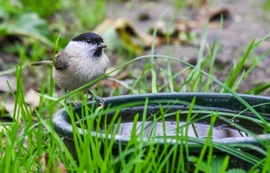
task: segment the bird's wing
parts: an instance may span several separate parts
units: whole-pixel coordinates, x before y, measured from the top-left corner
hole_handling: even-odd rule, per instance
[[[64,52],[59,52],[59,53],[55,55],[55,57],[53,61],[53,65],[55,66],[55,69],[60,70],[65,70],[63,69],[67,68],[68,65],[67,60],[62,60],[64,59],[59,57],[67,56],[68,55],[64,55],[63,56]]]

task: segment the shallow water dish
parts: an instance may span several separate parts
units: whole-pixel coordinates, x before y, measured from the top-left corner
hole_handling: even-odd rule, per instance
[[[121,118],[121,123],[115,126],[116,134],[114,135],[115,149],[118,147],[120,142],[123,147],[129,142],[135,116],[138,116],[138,120],[136,123],[136,132],[138,136],[143,128],[142,140],[146,141],[155,138],[154,142],[159,145],[163,145],[167,143],[172,146],[179,144],[178,137],[184,134],[188,130],[188,140],[189,152],[197,153],[200,152],[210,127],[211,118],[214,114],[217,117],[212,131],[212,138],[215,143],[222,144],[231,145],[244,150],[251,150],[253,149],[241,144],[247,144],[259,146],[261,142],[264,143],[270,141],[270,134],[267,134],[265,129],[270,121],[270,97],[243,95],[237,95],[241,98],[255,110],[249,109],[235,97],[229,94],[213,93],[159,93],[157,94],[150,94],[128,95],[104,98],[106,106],[99,112],[103,114],[96,117],[101,118],[99,126],[104,129],[107,123],[108,126],[113,117]],[[56,131],[64,140],[71,152],[75,154],[73,143],[73,134],[71,120],[66,109],[61,109],[53,115],[52,120]],[[72,110],[79,118],[76,122],[83,122],[86,116],[91,116],[91,111],[97,107],[96,102],[88,101],[89,112],[86,113],[83,104]],[[84,131],[78,124],[79,133],[83,136]],[[101,140],[105,135],[101,130],[98,136]],[[92,135],[98,134],[95,130],[91,130]],[[216,150],[220,153],[225,151]],[[257,117],[257,113],[262,117]],[[98,124],[94,122],[94,127]],[[246,129],[252,133],[247,133]],[[192,112],[189,116],[188,112]],[[166,140],[163,139],[166,135]]]

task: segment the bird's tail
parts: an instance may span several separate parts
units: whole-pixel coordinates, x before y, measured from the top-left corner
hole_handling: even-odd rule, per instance
[[[47,65],[52,65],[52,61],[50,60],[45,60],[43,61],[38,61],[31,64],[29,65],[34,66]]]

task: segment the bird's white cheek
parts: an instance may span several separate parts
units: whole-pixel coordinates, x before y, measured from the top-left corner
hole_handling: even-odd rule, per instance
[[[89,57],[82,58],[76,66],[74,65],[76,76],[82,80],[92,80],[104,74],[104,73],[108,67],[109,63],[107,56],[102,56],[97,58]]]
[[[99,63],[103,71],[104,74],[105,72],[109,66],[110,64],[110,62],[108,58],[105,53],[103,53],[101,58],[100,59]]]

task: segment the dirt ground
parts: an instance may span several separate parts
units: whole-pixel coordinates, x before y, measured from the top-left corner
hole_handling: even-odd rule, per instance
[[[243,56],[252,40],[258,40],[270,33],[270,12],[263,11],[263,1],[247,0],[217,0],[215,5],[211,5],[212,9],[217,9],[221,7],[227,9],[230,13],[230,17],[224,20],[224,26],[221,31],[220,36],[219,50],[217,54],[213,73],[220,81],[224,82],[231,69],[239,60]],[[191,23],[195,21],[198,8],[194,7],[188,7],[182,8],[179,12],[175,13],[175,8],[173,4],[173,0],[142,1],[117,2],[109,2],[107,12],[107,18],[114,19],[124,18],[133,23],[136,28],[142,32],[147,33],[150,27],[154,25],[160,18],[165,21],[171,21],[175,14],[177,14],[176,19],[183,19]],[[169,55],[176,58],[182,59],[192,64],[196,64],[201,39],[204,28],[204,24],[203,26],[191,27],[191,31],[195,36],[194,42],[190,44],[185,44],[181,45],[177,44],[162,44],[155,47],[155,54]],[[270,79],[270,60],[268,54],[251,73],[247,77],[240,85],[237,93],[243,93],[257,86],[269,83]],[[38,103],[38,99],[33,90],[38,90],[42,82],[40,81],[44,78],[44,74],[35,77],[31,76],[31,70],[24,69],[24,81],[26,96],[34,100],[34,103]],[[8,105],[12,111],[14,103],[13,99],[6,96],[10,91],[6,83],[2,82],[8,80],[11,87],[15,92],[16,88],[16,80],[15,75],[13,75],[0,76],[0,100],[7,100],[5,107],[6,110]],[[250,55],[245,66],[246,69],[251,66],[254,60],[262,55],[270,49],[270,39],[266,39]],[[207,46],[211,47],[219,32],[219,27],[212,27],[212,25],[208,27]],[[14,60],[8,55],[0,55],[0,70],[3,70],[3,65],[10,67],[14,67]],[[121,58],[116,54],[109,55],[113,67],[119,66],[119,61],[121,64]],[[143,64],[135,64],[136,69],[132,69],[130,73],[136,72],[141,74]],[[175,73],[180,70],[185,66],[177,63],[172,67]],[[102,80],[100,85],[112,85],[109,80]],[[138,19],[142,14],[147,15],[148,19],[143,21]],[[270,89],[268,89],[259,95],[270,96]],[[110,86],[103,86],[104,90],[110,90]],[[103,95],[108,96],[111,91],[105,91]],[[151,50],[147,50],[142,54],[149,54]],[[126,94],[128,91],[123,91],[119,94]],[[207,55],[207,50],[204,54]],[[34,107],[39,105],[34,105]]]
[[[213,9],[217,9],[220,7],[228,9],[230,13],[230,18],[224,22],[226,27],[223,27],[220,36],[220,50],[217,55],[216,60],[216,66],[222,67],[222,70],[216,69],[214,73],[220,81],[224,81],[229,73],[231,68],[241,57],[246,51],[253,39],[258,40],[270,33],[270,13],[263,10],[263,1],[247,0],[225,0],[227,1],[217,0],[216,5],[212,5]],[[122,3],[109,3],[107,16],[112,19],[123,18],[130,20],[140,31],[147,32],[154,22],[158,21],[162,15],[163,15],[162,20],[171,20],[174,14],[175,7],[173,5],[172,1],[158,1],[143,1],[126,4]],[[242,93],[256,86],[268,83],[270,80],[270,68],[266,68],[270,65],[269,54],[252,72],[241,84],[238,92]],[[171,56],[178,57],[192,63],[196,62],[198,54],[200,42],[203,30],[202,26],[196,28],[192,28],[192,32],[196,34],[197,44],[178,46],[180,45],[170,45]],[[246,69],[252,64],[252,60],[266,52],[270,47],[269,39],[267,39],[253,52],[247,61]],[[196,20],[195,19],[197,8],[182,8],[178,14],[176,19],[184,19],[188,21]],[[211,46],[219,31],[218,27],[213,28],[209,27],[207,41],[208,45]],[[156,47],[156,53],[161,54],[166,54],[168,46],[164,45]],[[141,14],[148,14],[149,20],[141,21],[137,18]],[[265,95],[270,95],[270,89],[260,94]],[[162,14],[165,10],[166,14]]]

